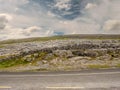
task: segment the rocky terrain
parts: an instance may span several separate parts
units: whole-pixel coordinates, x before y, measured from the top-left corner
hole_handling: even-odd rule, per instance
[[[81,39],[77,38],[71,39],[72,38],[68,39],[54,40],[42,41],[24,42],[20,43],[2,44],[1,43],[0,50],[0,71],[56,71],[73,70],[90,69],[109,68],[119,68],[120,66],[120,39]]]

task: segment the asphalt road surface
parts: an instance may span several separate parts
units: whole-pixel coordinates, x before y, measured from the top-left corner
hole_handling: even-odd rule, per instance
[[[107,70],[87,70],[83,71],[69,72],[50,72],[34,73],[30,72],[20,73],[0,73],[0,90],[120,90],[120,69],[111,69]]]

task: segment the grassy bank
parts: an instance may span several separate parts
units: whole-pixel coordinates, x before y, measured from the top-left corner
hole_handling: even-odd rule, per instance
[[[19,70],[23,71],[26,70],[35,71],[33,70],[41,71],[45,70],[55,71],[64,70],[62,71],[77,69],[90,69],[109,68],[115,67],[117,68],[119,67],[120,69],[120,35],[66,35],[62,36],[58,36],[46,37],[35,38],[23,39],[9,40],[1,41],[0,44],[1,55],[0,56],[0,71],[3,70],[9,71],[13,70]],[[38,42],[40,41],[51,41],[49,42]],[[86,39],[82,41],[81,39]],[[27,42],[31,42],[30,43],[26,43]],[[17,54],[15,53],[20,52]],[[25,43],[21,43],[24,42],[26,42]],[[67,42],[68,44],[65,43]],[[16,55],[15,57],[13,56]]]
[[[22,39],[12,39],[8,40],[0,41],[0,45],[5,44],[10,44],[17,43],[28,42],[41,41],[57,40],[59,40],[63,39],[61,40],[66,39],[114,39],[112,40],[116,39],[120,40],[120,35],[111,35],[97,34],[83,34],[79,35],[81,34],[78,34],[74,35],[64,35],[58,36],[44,37],[37,37]]]

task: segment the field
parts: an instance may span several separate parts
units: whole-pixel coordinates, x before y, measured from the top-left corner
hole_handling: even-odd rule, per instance
[[[120,66],[120,35],[99,35],[101,34],[95,35],[87,35],[83,34],[85,35],[66,35],[60,36],[42,37],[32,38],[22,39],[10,40],[0,41],[0,71],[26,71],[63,71],[74,70],[91,69],[110,68],[119,68]]]

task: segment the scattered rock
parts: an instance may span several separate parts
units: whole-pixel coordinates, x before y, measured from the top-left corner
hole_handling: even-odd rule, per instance
[[[42,63],[45,64],[48,62],[46,60],[42,60]]]
[[[36,61],[36,62],[38,66],[36,67],[32,67],[32,64],[27,68],[23,68],[25,69],[46,68],[47,70],[51,68],[49,67],[56,68],[57,68],[61,70],[69,67],[69,66],[75,68],[87,68],[86,64],[92,64],[96,65],[99,64],[101,65],[106,63],[110,65],[110,66],[114,66],[118,64],[116,63],[119,62],[120,58],[120,41],[118,40],[93,40],[75,39],[71,39],[67,40],[57,40],[41,42],[30,42],[18,43],[7,45],[5,46],[7,47],[0,48],[0,61],[11,60],[15,58],[15,59],[20,57],[21,58],[26,61],[31,63],[33,62],[31,61]],[[8,58],[3,56],[7,56],[8,54]]]
[[[36,53],[34,55],[35,58],[39,57],[39,55],[40,54]]]
[[[64,57],[68,58],[73,57],[73,55],[71,51],[69,50],[56,50],[52,52],[54,53],[53,54],[56,56],[60,57]]]

